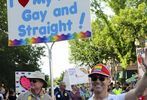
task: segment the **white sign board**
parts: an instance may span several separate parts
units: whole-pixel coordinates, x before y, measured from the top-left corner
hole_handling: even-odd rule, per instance
[[[31,85],[30,84],[30,80],[26,77],[28,77],[34,72],[15,72],[15,81],[16,93],[17,95],[21,93],[23,93],[29,90]]]
[[[85,73],[78,68],[71,68],[69,69],[65,72],[63,80],[66,84],[68,90],[69,89],[70,90],[71,89],[71,85],[79,84],[88,83],[89,83],[89,81],[88,74]]]
[[[50,42],[57,41],[68,40],[78,38],[84,38],[89,37],[91,36],[90,15],[90,0],[40,0],[7,0],[8,18],[9,41],[9,46],[15,46],[31,44],[36,43]]]
[[[143,77],[145,70],[145,69],[142,65],[142,58],[145,58],[145,54],[143,48],[138,48],[136,49],[137,55],[137,59],[138,67],[138,71],[139,77]]]

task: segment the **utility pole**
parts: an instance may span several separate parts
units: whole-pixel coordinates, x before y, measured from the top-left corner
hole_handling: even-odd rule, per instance
[[[54,98],[54,93],[53,80],[53,74],[52,61],[52,48],[55,42],[53,42],[49,48],[49,46],[46,42],[45,45],[46,45],[48,50],[49,64],[49,68],[50,76],[51,90],[51,97]]]

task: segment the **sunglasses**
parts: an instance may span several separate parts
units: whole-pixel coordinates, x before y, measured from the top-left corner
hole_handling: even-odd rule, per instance
[[[35,79],[31,79],[30,82],[37,83],[35,82],[40,82],[42,80]]]
[[[92,76],[91,77],[92,82],[93,81],[97,81],[99,78],[99,81],[105,81],[106,77],[107,76],[98,75],[94,75]]]

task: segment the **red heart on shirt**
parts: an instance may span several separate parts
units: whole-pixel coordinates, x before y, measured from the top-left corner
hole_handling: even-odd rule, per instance
[[[29,90],[31,85],[30,80],[25,76],[21,76],[20,81],[21,86],[27,90]]]
[[[29,0],[18,0],[19,3],[24,7],[28,4]]]

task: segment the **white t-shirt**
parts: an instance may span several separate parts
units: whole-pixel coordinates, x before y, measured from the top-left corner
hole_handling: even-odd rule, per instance
[[[111,94],[110,93],[108,97],[103,100],[125,100],[125,97],[126,93],[122,93],[124,94],[115,95]],[[89,97],[89,100],[93,100],[93,96],[94,97],[93,95],[90,99]]]
[[[0,98],[3,100],[3,96],[4,95],[0,94]]]

